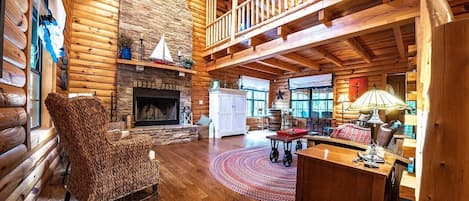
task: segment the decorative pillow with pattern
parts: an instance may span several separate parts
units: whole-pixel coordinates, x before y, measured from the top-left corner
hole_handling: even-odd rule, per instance
[[[332,139],[333,138],[348,140],[359,143],[364,144],[370,144],[371,142],[371,129],[369,128],[365,128],[351,124],[345,124],[335,129],[331,135]]]

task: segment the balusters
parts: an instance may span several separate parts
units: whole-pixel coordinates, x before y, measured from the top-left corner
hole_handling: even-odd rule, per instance
[[[237,1],[232,1],[232,10],[217,18],[216,17],[216,0],[207,0],[206,7],[207,5],[207,11],[206,44],[208,47],[228,38],[234,39],[236,34],[236,33],[244,31],[262,23],[296,7],[306,2],[306,0],[246,0],[238,5]]]
[[[266,7],[267,15],[267,19],[270,19],[271,15],[270,17],[270,0],[266,0]]]
[[[260,18],[261,16],[260,22],[263,22],[264,20],[264,0],[260,0],[259,9],[260,9],[259,13],[260,11]]]
[[[272,2],[272,16],[275,16],[276,6],[275,2],[277,1],[275,0],[271,0]]]

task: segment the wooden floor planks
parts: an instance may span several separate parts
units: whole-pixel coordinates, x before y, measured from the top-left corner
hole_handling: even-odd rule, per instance
[[[221,185],[211,174],[209,168],[211,160],[219,154],[231,150],[245,147],[262,146],[270,146],[270,142],[265,138],[266,133],[255,132],[257,133],[240,136],[225,137],[221,140],[202,140],[190,143],[159,146],[153,147],[156,152],[156,157],[160,162],[160,183],[158,186],[159,198],[150,198],[150,200],[167,201],[232,201],[238,201],[251,200]],[[60,174],[62,170],[58,169],[55,173],[53,178],[49,183],[42,193],[38,201],[54,201],[63,200],[65,193],[63,186],[61,184],[61,179]],[[138,200],[138,194],[133,200]]]

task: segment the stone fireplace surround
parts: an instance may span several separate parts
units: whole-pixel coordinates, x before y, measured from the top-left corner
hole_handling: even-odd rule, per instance
[[[134,65],[119,64],[117,74],[117,105],[116,107],[117,117],[124,120],[129,115],[134,115],[133,112],[133,94],[134,88],[145,89],[152,89],[176,91],[180,91],[179,113],[179,117],[182,117],[183,107],[191,107],[191,75],[179,76],[177,72],[169,70],[150,68],[145,68],[143,72],[137,72]],[[182,125],[165,125],[139,126],[129,129],[131,134],[149,134],[153,139],[153,144],[157,145],[161,145],[194,141],[198,139],[197,126],[193,125]]]
[[[143,60],[148,61],[150,55],[162,36],[165,35],[166,41],[174,61],[178,60],[177,54],[180,50],[182,56],[192,56],[192,43],[193,39],[192,28],[192,16],[187,4],[187,0],[173,0],[169,1],[159,0],[147,0],[143,1],[127,0],[120,0],[119,23],[119,33],[124,33],[133,39],[134,43],[132,50],[133,60],[138,58],[140,38],[143,34],[143,39],[144,51]],[[186,74],[185,77],[179,77],[177,72],[166,70],[150,68],[145,68],[144,72],[135,72],[135,66],[119,64],[117,72],[117,96],[116,113],[118,118],[123,118],[129,115],[133,115],[132,109],[133,87],[180,91],[180,111],[184,107],[191,106],[191,75]],[[150,134],[153,138],[153,144],[169,144],[197,140],[196,126],[165,125],[153,126],[136,127],[131,129],[131,133],[141,133]]]

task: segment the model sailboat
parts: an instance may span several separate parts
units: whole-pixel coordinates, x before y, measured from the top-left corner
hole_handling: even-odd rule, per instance
[[[168,64],[169,63],[173,63],[173,60],[168,47],[165,41],[165,38],[164,33],[163,35],[156,47],[153,51],[150,57],[151,60],[152,58],[155,62],[160,63]]]

